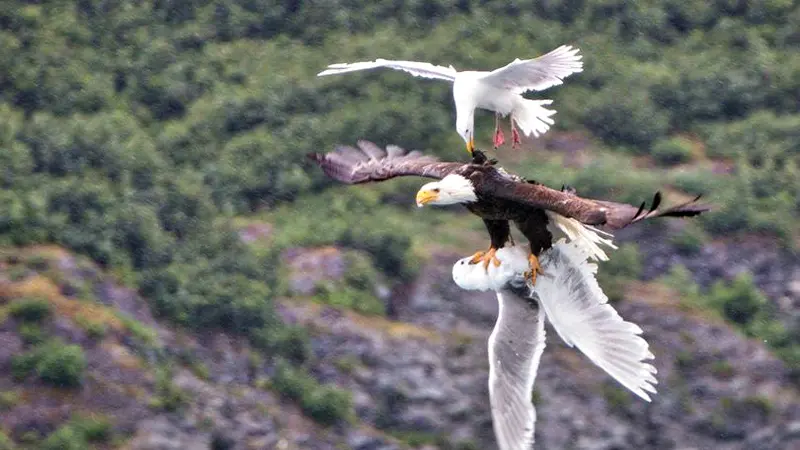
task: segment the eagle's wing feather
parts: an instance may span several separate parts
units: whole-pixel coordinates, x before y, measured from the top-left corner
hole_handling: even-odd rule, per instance
[[[308,157],[318,163],[327,176],[347,184],[355,184],[382,181],[401,176],[416,176],[440,179],[465,165],[460,163],[439,162],[437,158],[425,155],[417,151],[407,153],[397,146],[388,146],[386,152],[369,141],[358,141],[358,148],[347,146],[338,146],[335,151],[323,154],[317,153],[308,154]]]
[[[655,194],[651,209],[645,209],[645,205],[637,206],[621,203],[583,198],[573,193],[555,190],[541,184],[509,181],[497,175],[491,184],[492,194],[497,197],[518,202],[530,206],[536,207],[555,212],[563,216],[573,218],[587,225],[603,225],[610,229],[615,230],[646,219],[658,217],[687,217],[694,216],[709,210],[709,206],[698,203],[699,197],[687,202],[666,208],[658,209],[661,199],[660,193]]]
[[[389,68],[404,71],[414,76],[433,79],[437,79],[454,82],[457,72],[452,66],[446,67],[435,65],[425,62],[377,59],[378,60],[366,62],[344,63],[330,64],[327,69],[317,74],[317,76],[323,76],[379,68]]]
[[[570,46],[561,46],[556,49],[537,58],[525,60],[516,59],[507,65],[486,74],[482,80],[489,84],[507,89],[515,93],[520,94],[532,90],[543,90],[563,83],[563,79],[572,74],[583,71],[582,55],[579,55],[579,50]]]

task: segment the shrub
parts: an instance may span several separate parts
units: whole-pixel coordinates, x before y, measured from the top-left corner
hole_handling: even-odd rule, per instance
[[[672,137],[674,138],[661,139],[655,142],[651,149],[651,154],[656,161],[663,165],[673,165],[687,162],[691,160],[693,150],[691,142],[685,138],[679,137]]]
[[[297,326],[287,325],[280,325],[278,326],[268,326],[252,331],[250,335],[251,340],[256,347],[270,352],[279,357],[284,358],[296,364],[301,364],[310,359],[313,354],[308,333],[305,328]]]
[[[81,385],[86,367],[86,360],[82,348],[76,345],[57,346],[51,346],[44,351],[36,366],[36,370],[39,377],[43,382],[58,387],[75,387]]]
[[[51,313],[51,305],[49,301],[43,298],[34,297],[32,298],[24,298],[13,302],[10,306],[10,315],[19,320],[27,322],[40,322],[49,317]]]
[[[700,227],[693,224],[688,224],[679,232],[674,234],[670,237],[670,241],[675,248],[680,254],[687,255],[693,255],[699,253],[702,249],[704,245],[709,239],[708,235]]]
[[[722,313],[725,318],[739,325],[747,325],[759,314],[768,302],[764,296],[753,283],[752,275],[744,273],[737,276],[731,283],[727,285],[721,281],[719,281],[713,285],[709,293],[709,301],[713,305]]]
[[[84,450],[90,446],[85,436],[81,431],[70,425],[66,425],[59,428],[44,440],[41,445],[41,450]]]
[[[186,393],[172,382],[172,370],[167,366],[161,366],[156,369],[156,381],[155,392],[156,396],[151,399],[150,404],[151,408],[172,412],[178,411],[189,401]]]
[[[90,442],[107,442],[111,440],[112,434],[112,424],[104,417],[95,415],[84,417],[79,417],[73,418],[70,422],[73,428],[83,434],[86,440]]]
[[[322,386],[311,376],[302,369],[293,367],[283,360],[279,360],[276,365],[273,387],[284,396],[299,403],[304,413],[319,423],[326,425],[331,425],[347,419],[352,416],[352,399],[350,393],[339,389],[333,386]]]
[[[56,387],[76,387],[81,384],[86,367],[86,360],[81,347],[74,345],[65,345],[57,341],[52,341],[39,345],[30,351],[12,358],[12,374],[15,379],[21,380],[35,372],[41,381]]]
[[[6,434],[1,431],[0,432],[0,450],[14,450],[15,446],[13,442]]]
[[[45,334],[40,325],[33,323],[24,323],[20,325],[18,332],[24,343],[30,345],[36,345],[40,344],[45,341]]]
[[[302,400],[301,407],[305,413],[319,423],[326,425],[331,425],[348,418],[352,411],[352,398],[349,392],[334,387],[320,386],[315,389],[309,394],[304,396]]]
[[[14,408],[18,404],[20,400],[20,396],[18,392],[12,391],[4,391],[0,393],[0,412]]]
[[[274,377],[272,381],[275,389],[287,398],[299,402],[305,395],[316,387],[316,381],[301,369],[293,367],[284,360],[278,360],[276,365]]]

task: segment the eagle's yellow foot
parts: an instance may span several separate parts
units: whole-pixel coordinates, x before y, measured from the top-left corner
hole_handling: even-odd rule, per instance
[[[538,274],[543,273],[539,261],[538,257],[531,253],[528,258],[531,271],[525,273],[525,277],[529,279],[532,285],[535,285]]]
[[[490,262],[494,264],[498,268],[501,264],[500,260],[496,258],[496,253],[497,249],[491,246],[488,251],[484,252],[480,251],[476,252],[472,257],[469,264],[476,264],[479,262],[483,262],[484,268],[488,270]]]

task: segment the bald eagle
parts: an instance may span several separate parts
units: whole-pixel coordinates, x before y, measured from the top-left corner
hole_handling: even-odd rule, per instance
[[[657,192],[650,208],[614,202],[583,198],[568,190],[559,191],[509,174],[478,153],[471,163],[444,162],[418,151],[407,152],[399,147],[391,145],[384,150],[369,141],[358,141],[358,147],[338,146],[333,152],[308,154],[309,158],[319,164],[325,174],[343,183],[354,184],[382,181],[401,176],[420,176],[440,180],[422,186],[415,198],[419,207],[429,204],[436,205],[463,204],[468,210],[482,218],[490,237],[490,245],[487,251],[476,252],[470,260],[474,263],[483,262],[485,269],[491,263],[499,265],[494,253],[511,240],[510,221],[528,239],[530,247],[529,261],[531,268],[529,275],[533,284],[540,270],[538,256],[553,245],[553,231],[559,230],[566,235],[579,233],[587,226],[602,226],[615,230],[649,218],[670,216],[675,217],[693,216],[708,210],[707,206],[697,204],[698,197],[691,201],[664,209],[658,209],[662,197]],[[592,252],[595,259],[606,259],[601,249],[595,247]]]

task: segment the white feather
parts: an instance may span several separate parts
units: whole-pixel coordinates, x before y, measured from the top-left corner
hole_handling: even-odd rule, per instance
[[[566,217],[551,211],[546,211],[549,221],[547,228],[553,236],[553,240],[557,241],[562,237],[566,237],[568,241],[582,248],[588,253],[589,257],[599,261],[606,261],[609,259],[607,255],[599,245],[603,245],[613,249],[619,248],[613,244],[612,235],[590,226],[586,225],[575,219]]]
[[[494,430],[500,450],[529,450],[533,444],[536,415],[531,399],[531,394],[538,366],[545,346],[544,311],[535,300],[529,298],[530,291],[522,274],[528,268],[527,251],[522,247],[507,247],[497,251],[496,256],[502,263],[498,268],[491,264],[486,271],[481,264],[468,264],[469,258],[460,259],[453,267],[453,280],[464,289],[477,290],[497,290],[498,317],[488,341],[489,373],[489,391]]]
[[[544,108],[552,100],[526,100],[520,94],[532,90],[543,90],[563,83],[565,77],[583,70],[582,57],[577,49],[570,46],[561,46],[546,54],[532,59],[522,60],[516,59],[505,66],[492,71],[456,71],[452,66],[446,67],[423,62],[379,59],[375,61],[331,64],[317,76],[324,76],[380,68],[389,68],[406,72],[414,76],[453,82],[453,96],[456,107],[456,129],[468,144],[474,137],[474,110],[480,107],[503,115],[512,114],[512,120],[526,136],[538,136],[547,131],[554,122],[551,116],[557,111]]]
[[[612,306],[607,303],[608,299],[596,281],[597,265],[587,261],[590,252],[585,248],[561,240],[539,257],[544,273],[538,277],[535,292],[548,319],[564,342],[579,349],[591,360],[624,386],[645,400],[650,402],[650,397],[645,391],[654,393],[656,367],[641,361],[653,358],[647,342],[639,336],[643,332],[637,325],[623,320]]]
[[[539,257],[543,273],[538,276],[535,287],[529,285],[523,274],[529,270],[528,250],[521,246],[506,247],[497,251],[496,256],[502,263],[498,268],[491,263],[486,270],[482,264],[469,264],[469,258],[462,258],[453,265],[453,279],[461,288],[469,290],[494,290],[498,292],[499,314],[489,342],[490,376],[490,397],[495,433],[501,450],[528,449],[533,441],[535,412],[530,400],[533,382],[544,346],[543,313],[565,343],[578,348],[593,362],[621,384],[646,401],[650,401],[649,393],[656,393],[655,366],[642,361],[654,358],[646,341],[639,336],[643,331],[637,325],[623,320],[610,304],[596,280],[597,265],[587,260],[597,256],[596,248],[586,242],[597,243],[580,232],[574,241],[569,243],[562,239]],[[534,308],[534,300],[541,308]]]
[[[536,301],[527,298],[527,292],[511,289],[503,289],[496,292],[499,306],[497,321],[488,341],[488,350],[490,366],[489,379],[490,402],[493,420],[493,425],[499,448],[505,450],[529,450],[533,444],[536,415],[531,394],[541,356],[545,348],[544,311]]]

